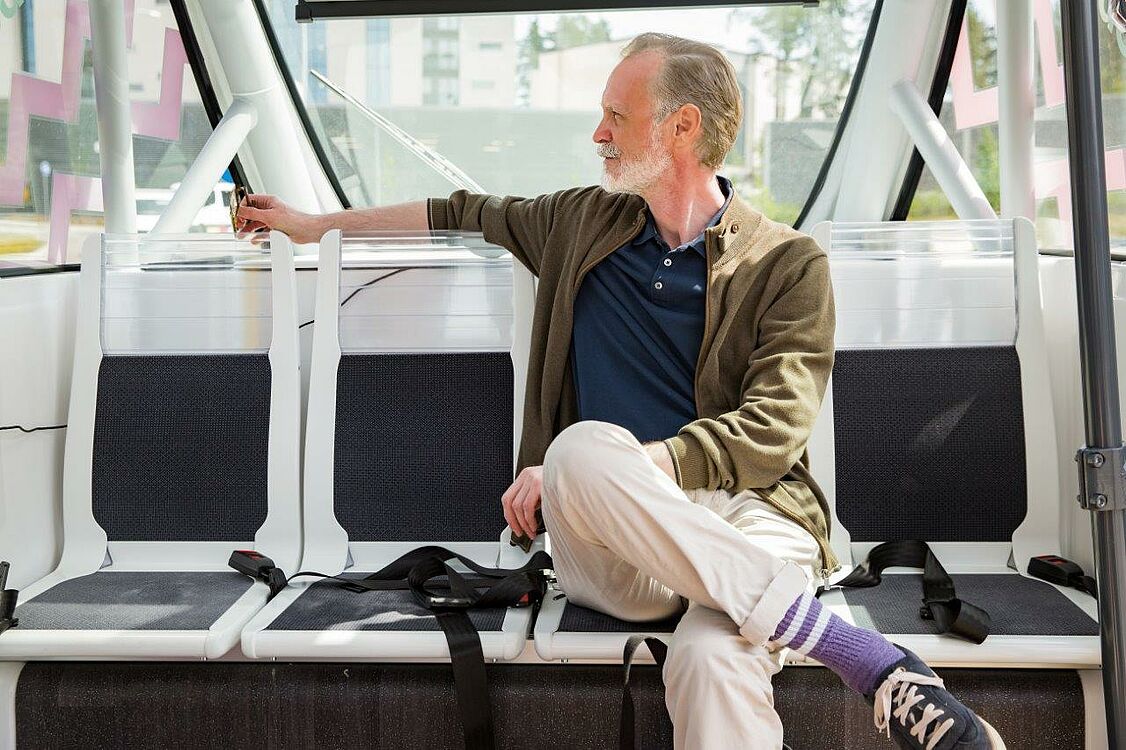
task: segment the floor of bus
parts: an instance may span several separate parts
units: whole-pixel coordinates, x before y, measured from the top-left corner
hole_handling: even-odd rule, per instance
[[[17,748],[188,747],[203,750],[237,747],[292,748],[463,748],[450,667],[442,664],[220,663],[93,663],[38,662],[24,666],[16,693]],[[498,748],[616,748],[621,695],[620,665],[489,665],[488,672]],[[1078,672],[1066,670],[940,669],[948,686],[998,728],[1010,748],[1084,749],[1083,693]],[[873,727],[871,706],[851,695],[827,669],[790,667],[775,678],[776,705],[785,724],[787,743],[795,750],[893,747]],[[639,748],[672,748],[672,727],[663,703],[663,690],[656,666],[637,666],[633,678]]]

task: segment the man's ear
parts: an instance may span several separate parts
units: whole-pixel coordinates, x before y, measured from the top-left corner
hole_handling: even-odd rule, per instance
[[[672,115],[675,126],[674,131],[674,137],[678,143],[682,143],[691,147],[699,137],[702,127],[702,113],[696,105],[689,103],[683,105]]]
[[[703,115],[700,115],[700,108],[693,104],[682,105],[673,116],[676,120],[677,125],[676,136],[681,137],[692,136],[699,132],[701,122],[703,122]]]

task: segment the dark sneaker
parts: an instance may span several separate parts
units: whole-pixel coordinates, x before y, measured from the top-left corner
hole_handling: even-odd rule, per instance
[[[876,728],[895,740],[899,747],[909,750],[1005,750],[1004,742],[994,728],[959,701],[945,689],[943,681],[916,655],[902,646],[896,646],[905,653],[905,657],[892,665],[882,676],[874,693],[865,697],[874,705],[874,719]]]

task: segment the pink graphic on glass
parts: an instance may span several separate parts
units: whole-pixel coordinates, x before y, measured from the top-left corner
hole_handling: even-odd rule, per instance
[[[974,86],[967,22],[962,25],[951,70],[950,81],[953,97],[955,128],[959,130],[995,123],[999,121],[999,103],[997,86],[977,91]],[[1050,0],[1034,0],[1033,12],[1035,27],[1035,39],[1045,106],[1055,107],[1065,104],[1065,81],[1056,43],[1052,5]],[[1034,167],[1035,194],[1038,199],[1056,198],[1059,220],[1069,226],[1071,222],[1071,194],[1067,158],[1037,163]],[[1105,157],[1107,191],[1126,189],[1126,148],[1107,150]]]
[[[60,82],[54,82],[20,72],[12,74],[8,121],[6,162],[0,166],[0,205],[22,205],[27,163],[30,118],[35,116],[73,123],[77,120],[86,40],[91,38],[88,3],[83,0],[68,0],[66,5]],[[179,140],[182,102],[182,89],[187,56],[178,30],[165,28],[160,96],[158,102],[133,102],[131,108],[133,133],[168,140]],[[100,179],[56,172],[52,177],[52,198],[48,258],[53,262],[65,261],[70,212],[74,210],[101,210]],[[127,46],[132,46],[136,0],[125,0],[125,29]]]

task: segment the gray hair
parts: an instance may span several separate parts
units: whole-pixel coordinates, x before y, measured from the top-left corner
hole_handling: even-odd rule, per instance
[[[734,67],[722,52],[711,45],[667,34],[649,32],[637,36],[622,51],[623,59],[653,49],[663,56],[663,64],[652,84],[652,92],[656,103],[655,121],[659,122],[686,104],[693,104],[700,110],[702,134],[695,147],[701,164],[718,170],[735,142],[743,116],[742,97]]]

